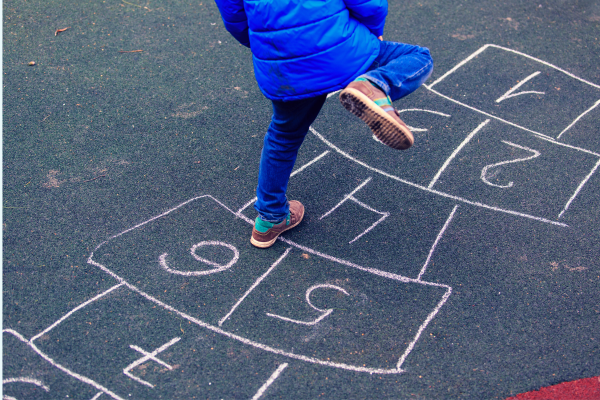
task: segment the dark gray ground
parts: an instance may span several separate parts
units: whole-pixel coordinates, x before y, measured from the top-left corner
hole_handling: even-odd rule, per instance
[[[7,0],[3,6],[3,394],[20,399],[94,398],[249,399],[261,393],[264,399],[457,399],[499,399],[553,384],[599,375],[600,260],[600,199],[598,163],[600,156],[600,78],[600,3],[596,1],[391,1],[385,39],[428,46],[437,64],[428,85],[394,106],[435,112],[404,111],[405,122],[418,129],[414,148],[397,153],[374,141],[363,124],[345,111],[334,96],[329,99],[299,155],[299,167],[330,151],[291,179],[289,197],[301,200],[308,210],[304,223],[269,250],[256,250],[249,245],[250,225],[233,214],[253,199],[262,138],[270,117],[270,105],[254,82],[250,52],[227,35],[213,2]],[[190,247],[209,240],[233,245],[240,259],[229,268],[209,274],[186,277],[166,271],[159,261],[177,271],[206,271],[216,268],[191,257]],[[236,253],[231,248],[209,244],[196,246],[196,256],[225,266]],[[314,308],[334,311],[313,327],[267,316],[267,313],[309,322],[323,314],[306,304],[306,291],[320,284],[309,297]],[[516,92],[533,92],[495,102],[513,86],[539,71]],[[486,44],[493,44],[452,74],[443,75]],[[266,276],[225,321],[225,316],[261,275]],[[326,218],[319,219],[361,185],[365,184]],[[102,296],[52,325],[73,309],[104,292]],[[388,213],[388,217],[355,241],[348,243]],[[269,387],[260,391],[275,370],[281,372]],[[395,370],[401,357],[401,374],[382,374]],[[255,217],[250,206],[239,215]],[[127,367],[138,381],[122,373]],[[451,156],[450,164],[431,182]]]

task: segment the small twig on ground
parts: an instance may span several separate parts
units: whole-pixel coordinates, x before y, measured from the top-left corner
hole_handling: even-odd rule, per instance
[[[65,31],[71,27],[69,27],[65,28],[57,29],[55,32],[55,36],[56,36],[60,33]]]
[[[141,8],[143,7],[141,6],[136,4],[130,3],[124,0],[122,0],[122,2],[127,4]]]

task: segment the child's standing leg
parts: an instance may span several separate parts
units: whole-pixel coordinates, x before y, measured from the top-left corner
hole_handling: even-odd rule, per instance
[[[304,210],[303,205],[296,201],[287,202],[286,192],[289,180],[299,149],[304,140],[310,126],[314,122],[326,99],[326,94],[317,97],[294,101],[285,102],[281,101],[273,101],[273,116],[265,138],[260,163],[257,191],[257,200],[254,207],[259,213],[252,233],[251,244],[263,248],[270,247],[281,233],[296,226],[303,218]]]
[[[417,46],[400,43],[382,41],[380,47],[380,53],[366,73],[360,76],[340,93],[340,99],[344,107],[367,123],[377,138],[387,145],[396,149],[406,149],[414,143],[413,135],[390,103],[411,93],[421,86],[430,75],[433,69],[433,62],[428,49]]]

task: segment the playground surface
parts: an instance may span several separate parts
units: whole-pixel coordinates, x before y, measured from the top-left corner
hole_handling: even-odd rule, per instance
[[[249,245],[258,162],[271,108],[254,81],[250,52],[227,34],[213,1],[126,1],[6,0],[3,5],[3,394],[10,399],[506,399],[535,391],[570,390],[591,398],[600,392],[600,234],[600,3],[593,1],[391,1],[384,39],[428,46],[436,63],[433,75],[419,91],[393,104],[416,135],[414,147],[397,152],[374,140],[366,126],[341,106],[334,92],[327,101],[301,149],[287,195],[306,205],[305,221],[264,251]]]

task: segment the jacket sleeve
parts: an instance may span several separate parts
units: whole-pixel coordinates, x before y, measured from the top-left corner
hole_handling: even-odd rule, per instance
[[[222,17],[226,30],[239,42],[246,47],[250,47],[248,28],[248,22],[244,7],[243,0],[215,0],[216,3]]]
[[[388,10],[388,5],[387,0],[344,0],[344,2],[349,11],[351,16],[364,25],[376,36],[378,37],[383,35],[385,20]]]

